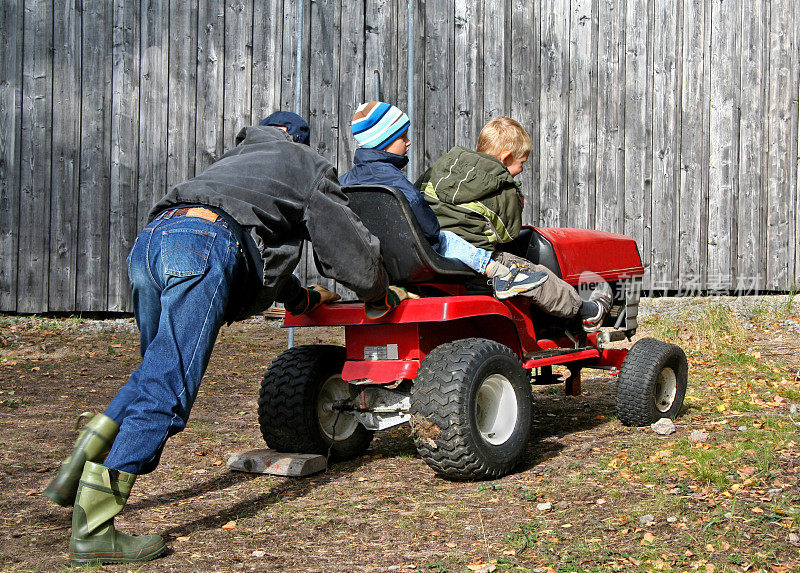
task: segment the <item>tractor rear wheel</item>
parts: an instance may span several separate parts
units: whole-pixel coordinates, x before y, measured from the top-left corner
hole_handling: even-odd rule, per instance
[[[678,415],[684,400],[688,378],[688,363],[684,352],[679,346],[650,338],[643,338],[632,346],[623,363],[619,373],[616,392],[616,408],[618,416],[625,426],[647,426],[662,418],[674,419]]]
[[[521,458],[528,439],[531,421],[531,390],[530,379],[517,356],[507,347],[491,340],[472,338],[444,344],[434,349],[422,362],[411,392],[411,422],[415,444],[422,459],[439,474],[454,479],[493,479],[509,473]]]
[[[273,361],[264,376],[260,390],[258,414],[262,436],[269,447],[281,452],[309,453],[327,455],[330,449],[332,459],[341,460],[357,457],[367,449],[374,434],[355,419],[352,413],[340,409],[341,404],[352,399],[349,384],[340,378],[345,358],[345,348],[325,344],[294,347],[283,352]]]

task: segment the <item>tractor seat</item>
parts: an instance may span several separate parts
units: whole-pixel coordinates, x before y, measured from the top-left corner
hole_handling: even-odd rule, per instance
[[[391,283],[400,285],[431,282],[448,282],[463,283],[481,276],[460,261],[445,258],[436,253],[426,239],[407,200],[401,191],[387,186],[371,185],[343,186],[343,190],[349,198],[349,206],[361,220],[370,232],[380,240],[383,259]]]
[[[342,187],[349,200],[349,205],[371,233],[379,239],[385,267],[393,284],[404,285],[429,282],[436,283],[460,283],[471,282],[477,287],[487,288],[485,279],[460,261],[445,258],[436,253],[427,241],[407,200],[401,191],[388,186],[374,185],[358,185]],[[515,241],[497,246],[499,250],[511,253],[547,267],[560,277],[561,273],[552,245],[532,227],[524,227]]]

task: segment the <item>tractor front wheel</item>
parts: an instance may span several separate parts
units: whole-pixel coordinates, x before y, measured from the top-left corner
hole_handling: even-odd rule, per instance
[[[674,419],[678,415],[684,400],[688,378],[688,363],[684,352],[679,346],[650,338],[643,338],[632,346],[623,363],[619,373],[616,394],[616,408],[618,416],[625,426],[647,426],[662,418]]]
[[[530,379],[517,356],[507,347],[491,340],[472,338],[444,344],[434,349],[421,364],[411,392],[411,423],[416,447],[423,460],[439,474],[454,479],[493,479],[509,473],[521,458],[529,436],[531,419],[531,390]]]
[[[325,345],[296,346],[281,353],[272,363],[265,374],[261,385],[258,414],[262,436],[269,447],[281,452],[309,453],[327,455],[330,449],[331,457],[336,460],[352,459],[363,453],[370,444],[373,433],[358,422],[351,413],[341,407],[352,399],[349,384],[340,378],[345,358],[345,349],[339,346]]]

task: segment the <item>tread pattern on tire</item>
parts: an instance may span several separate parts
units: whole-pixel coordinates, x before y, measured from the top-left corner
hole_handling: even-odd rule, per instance
[[[262,435],[267,445],[280,452],[314,453],[324,455],[328,453],[329,445],[323,437],[316,418],[316,392],[319,386],[309,382],[315,380],[323,381],[341,369],[346,356],[344,347],[329,345],[308,345],[290,348],[279,355],[271,364],[265,374],[260,389],[258,404],[259,423]],[[368,447],[374,433],[360,425],[350,440],[336,442],[332,454],[335,459],[348,459],[360,455]]]
[[[621,422],[627,426],[638,427],[647,426],[655,422],[653,398],[651,385],[665,365],[669,362],[677,360],[679,368],[675,373],[678,378],[678,394],[675,399],[678,404],[675,414],[680,410],[686,389],[687,365],[685,354],[679,346],[651,338],[642,338],[631,347],[619,372],[616,393],[616,411]]]
[[[472,338],[444,344],[434,349],[422,362],[412,389],[411,406],[412,419],[418,416],[438,427],[441,433],[436,436],[421,436],[416,430],[413,434],[416,447],[423,460],[438,473],[450,478],[460,480],[497,478],[510,472],[516,464],[524,448],[524,443],[518,455],[504,463],[489,463],[476,452],[469,426],[464,424],[465,417],[469,417],[467,400],[462,388],[469,371],[477,363],[485,361],[488,357],[505,355],[518,363],[518,357],[504,345],[486,339]]]

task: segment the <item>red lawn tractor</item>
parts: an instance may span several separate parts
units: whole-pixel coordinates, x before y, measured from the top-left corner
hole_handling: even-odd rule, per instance
[[[526,227],[515,241],[502,249],[547,267],[576,288],[587,270],[609,283],[614,293],[613,305],[600,332],[585,334],[578,320],[557,319],[536,309],[524,296],[501,301],[493,297],[487,281],[458,261],[442,258],[429,247],[403,194],[387,186],[346,187],[352,209],[381,241],[384,262],[393,284],[404,285],[422,298],[407,300],[379,320],[367,318],[363,303],[357,301],[326,304],[306,316],[285,316],[284,327],[344,326],[346,346],[316,345],[292,347],[275,358],[264,376],[259,396],[259,422],[266,444],[277,451],[328,454],[338,460],[356,457],[366,450],[375,431],[410,422],[418,454],[435,472],[452,479],[494,479],[510,472],[523,454],[531,426],[532,385],[564,383],[568,394],[580,395],[582,368],[604,369],[616,375],[616,410],[624,425],[644,427],[663,417],[675,418],[682,406],[687,384],[687,362],[682,348],[650,338],[639,339],[630,349],[610,348],[609,343],[631,338],[636,331],[639,296],[643,269],[635,241],[623,235],[580,229]],[[565,366],[569,374],[563,379],[552,371],[555,364]]]

